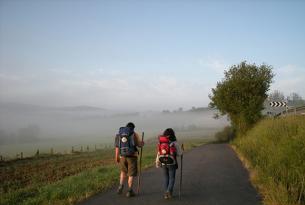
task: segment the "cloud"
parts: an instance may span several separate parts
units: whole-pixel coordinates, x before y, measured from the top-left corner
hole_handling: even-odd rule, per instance
[[[282,92],[286,95],[288,95],[293,92],[300,94],[304,99],[305,97],[304,83],[305,81],[305,67],[290,64],[288,65],[283,66],[274,69],[275,76],[274,81],[276,81],[272,84],[271,89],[274,90],[278,90]]]
[[[10,72],[0,72],[0,101],[16,102],[57,106],[91,105],[111,109],[153,110],[170,109],[176,109],[179,107],[189,108],[193,106],[206,106],[209,102],[208,95],[217,82],[223,75],[223,68],[229,68],[221,61],[201,61],[202,69],[195,73],[183,75],[173,73],[169,74],[161,71],[147,72],[134,72],[123,70],[91,69],[83,70],[61,69],[54,69],[46,71],[18,73]],[[277,89],[288,95],[292,92],[296,92],[305,98],[303,86],[305,79],[305,69],[299,66],[293,65],[287,65],[275,69],[275,81],[272,85],[271,90]],[[214,74],[218,72],[219,77]]]
[[[223,63],[225,62],[222,60],[210,57],[209,57],[205,59],[198,59],[198,64],[202,67],[206,68],[216,73],[217,74],[222,74],[225,72],[223,71],[229,68],[227,67],[229,67],[227,63]]]
[[[1,92],[0,96],[2,100],[35,104],[41,104],[54,106],[83,105],[89,105],[98,106],[110,109],[159,109],[175,109],[179,107],[189,108],[192,106],[203,106],[208,104],[207,94],[204,93],[204,84],[201,82],[196,82],[191,79],[182,79],[176,76],[169,76],[162,73],[156,73],[152,75],[149,73],[132,73],[120,70],[96,70],[78,71],[57,69],[53,69],[46,72],[36,74],[35,76],[31,75],[11,75],[0,73],[1,83],[4,77],[5,81],[1,89],[9,92]]]

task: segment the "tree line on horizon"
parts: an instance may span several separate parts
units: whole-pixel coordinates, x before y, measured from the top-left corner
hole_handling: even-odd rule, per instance
[[[281,102],[282,101],[287,102],[287,105],[290,106],[294,107],[303,106],[305,105],[305,101],[302,96],[295,92],[290,93],[288,96],[285,96],[284,93],[278,90],[275,90],[269,94],[267,99],[270,103],[272,101],[277,101]]]

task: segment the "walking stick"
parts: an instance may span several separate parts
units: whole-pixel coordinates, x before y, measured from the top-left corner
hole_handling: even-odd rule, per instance
[[[181,159],[180,172],[180,176],[179,191],[179,199],[181,199],[181,195],[182,185],[182,178],[183,164],[183,152],[180,158]],[[184,151],[184,146],[182,143],[181,148],[181,150]]]
[[[139,170],[138,181],[137,194],[139,194],[140,188],[141,173],[142,156],[143,150],[144,133],[143,131],[142,134],[142,145],[140,151],[140,155],[139,166]]]

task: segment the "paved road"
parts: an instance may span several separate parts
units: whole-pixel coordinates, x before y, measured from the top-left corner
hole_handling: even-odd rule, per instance
[[[166,204],[219,205],[257,205],[261,204],[260,198],[257,192],[251,185],[249,181],[249,177],[247,172],[234,152],[227,144],[210,144],[198,147],[184,154],[183,187],[181,200],[179,200],[178,193],[180,171],[177,172],[176,179],[176,184],[174,192],[174,198],[170,200],[163,199],[163,177],[161,169],[153,168],[144,171],[142,177],[142,189],[140,195],[133,198],[126,198],[125,195],[119,196],[115,193],[116,187],[104,193],[98,194],[79,204],[82,205],[117,205],[121,204],[128,205],[150,205]]]

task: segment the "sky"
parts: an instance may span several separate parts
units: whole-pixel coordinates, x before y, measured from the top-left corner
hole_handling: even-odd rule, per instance
[[[305,80],[305,1],[297,0],[265,0],[235,0],[229,1],[215,0],[189,0],[145,1],[128,0],[124,1],[66,0],[26,0],[0,0],[0,102],[9,102],[51,106],[75,106],[84,105],[116,110],[156,110],[198,107],[207,106],[210,101],[208,97],[216,83],[224,77],[224,70],[243,61],[260,65],[264,63],[272,66],[276,76],[270,90],[278,90],[288,95],[292,92],[296,92],[305,98],[304,84]]]

